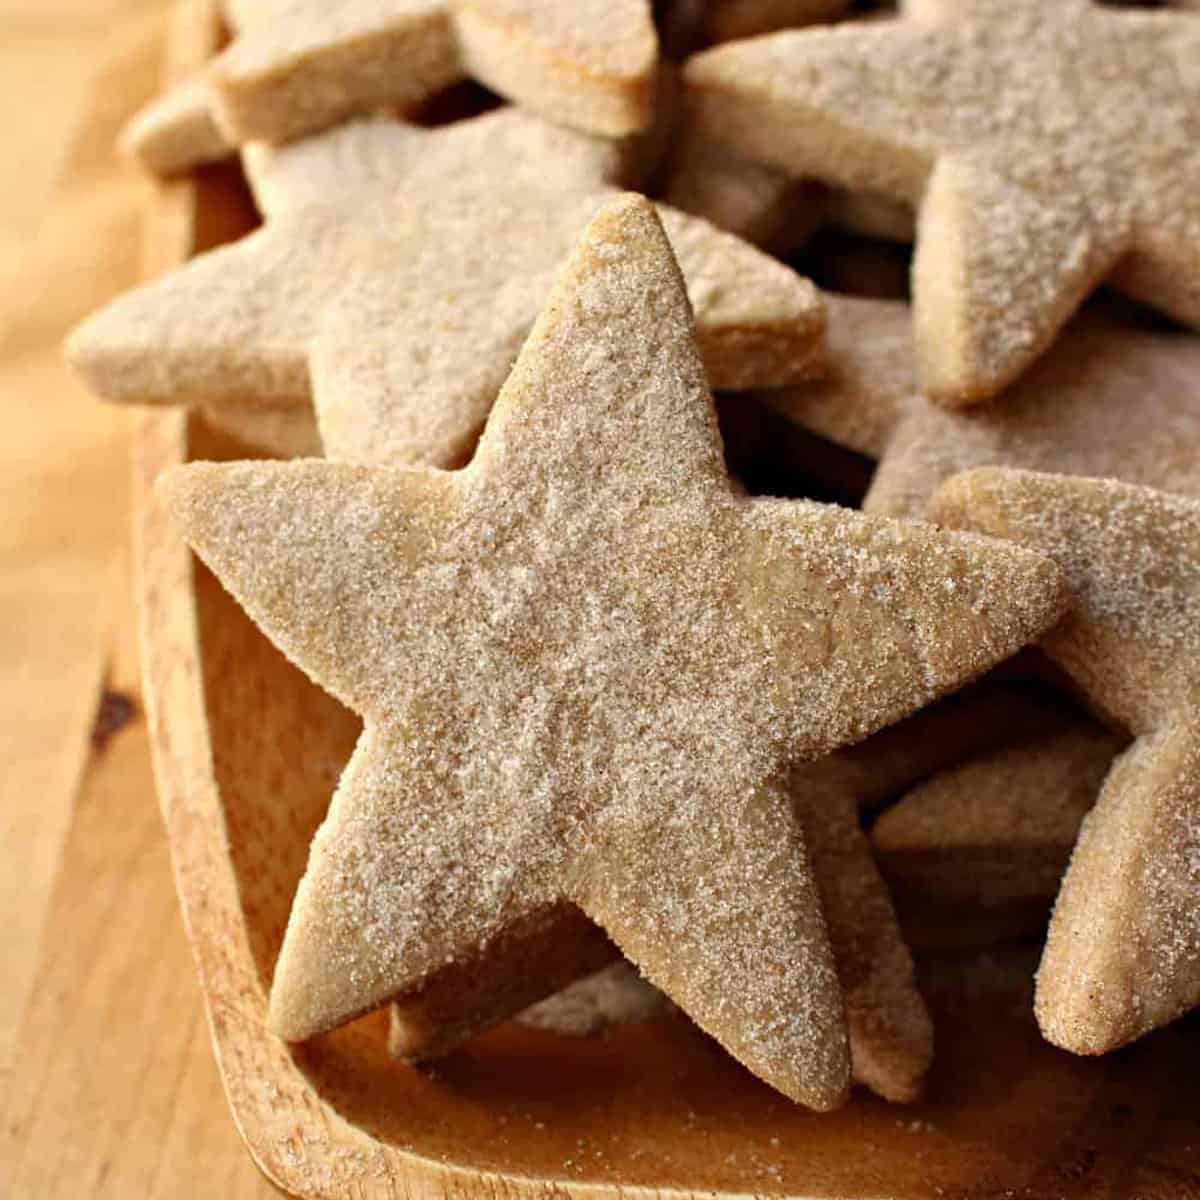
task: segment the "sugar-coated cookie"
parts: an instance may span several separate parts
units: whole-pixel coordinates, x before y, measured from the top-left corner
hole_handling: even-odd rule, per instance
[[[276,151],[257,146],[247,157],[247,171],[267,224],[246,238],[192,260],[176,272],[119,298],[74,332],[68,357],[98,395],[120,401],[163,403],[202,400],[315,400],[326,455],[359,462],[417,461],[452,467],[466,461],[509,367],[579,232],[629,171],[630,147],[566,130],[510,107],[430,131],[388,120],[362,121]],[[735,390],[793,382],[814,374],[822,359],[824,312],[818,291],[798,274],[704,222],[664,208],[660,211],[687,280],[701,346],[713,386]]]
[[[652,205],[632,195],[612,201],[593,221],[553,288],[493,411],[477,454],[466,470],[367,468],[332,462],[192,464],[164,475],[160,494],[197,551],[279,647],[366,722],[313,848],[275,971],[269,1022],[281,1036],[299,1040],[410,990],[450,962],[476,955],[509,927],[566,900],[592,917],[651,981],[761,1078],[791,1097],[822,1110],[843,1101],[850,1077],[842,1000],[801,829],[780,776],[785,767],[864,737],[986,669],[1056,622],[1068,598],[1051,561],[1009,544],[807,503],[746,498],[729,482],[682,279]]]
[[[1200,496],[1200,474],[1195,467],[1200,448],[1200,339],[1192,335],[1150,332],[1091,311],[1070,323],[1053,348],[1008,390],[1001,403],[965,413],[944,410],[919,397],[908,312],[904,304],[828,295],[827,375],[799,387],[761,393],[763,402],[783,416],[835,442],[880,460],[863,508],[892,516],[921,517],[938,486],[952,475],[977,466],[1003,466],[1117,479],[1169,491]]]
[[[955,408],[992,398],[1047,348],[1084,296],[1104,278],[1186,323],[1200,323],[1200,25],[1190,15],[1106,7],[1080,0],[907,0],[898,19],[784,32],[718,47],[690,59],[686,71],[693,119],[703,133],[775,166],[920,207],[913,285],[917,356],[922,387],[935,400]]]
[[[926,1010],[914,983],[912,963],[859,818],[932,773],[1059,720],[1059,708],[1026,686],[987,681],[934,704],[863,742],[790,771],[787,787],[805,834],[845,1006],[853,1079],[893,1102],[916,1099],[932,1056],[932,1034]],[[401,1058],[425,1060],[446,1052],[465,1038],[513,1015],[528,1000],[560,987],[566,970],[589,971],[604,953],[616,955],[590,923],[567,911],[517,939],[505,938],[483,958],[439,972],[430,985],[392,1005],[390,1047]],[[586,1032],[623,1019],[619,1010],[627,1004],[631,1019],[642,1019],[650,1010],[651,985],[633,981],[627,971],[605,972],[567,988],[561,1000],[539,1005],[535,1023]]]
[[[1055,557],[1067,574],[1074,600],[1068,615],[1040,644],[1074,679],[1095,706],[1126,726],[1136,739],[1111,768],[1097,802],[1084,824],[1056,905],[1038,978],[1037,1011],[1042,1031],[1052,1042],[1077,1053],[1102,1054],[1168,1022],[1200,1002],[1200,824],[1196,819],[1200,773],[1200,501],[1112,481],[982,468],[957,476],[941,488],[930,510],[935,521],[1010,538]]]
[[[168,174],[223,156],[251,141],[285,142],[325,130],[351,118],[384,109],[408,111],[460,79],[472,78],[552,121],[613,138],[649,128],[654,116],[658,46],[648,0],[353,0],[265,0],[261,5],[237,4],[226,9],[234,40],[206,71],[148,106],[125,131],[124,147],[152,170]]]

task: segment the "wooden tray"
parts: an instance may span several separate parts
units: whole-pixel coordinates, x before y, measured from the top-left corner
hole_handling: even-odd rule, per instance
[[[154,502],[151,486],[160,469],[191,459],[245,457],[248,449],[198,415],[169,410],[146,417],[140,441],[138,555],[144,668],[160,795],[182,907],[204,991],[212,1039],[234,1119],[255,1160],[272,1181],[302,1196],[351,1198],[441,1195],[613,1198],[628,1192],[866,1198],[1127,1196],[1158,1200],[1200,1196],[1200,1032],[1194,1019],[1100,1062],[1057,1053],[1038,1038],[1025,989],[1002,959],[940,967],[930,992],[938,1030],[938,1060],[924,1104],[900,1109],[862,1094],[836,1115],[814,1116],[786,1102],[748,1075],[679,1016],[663,1016],[598,1037],[576,1038],[510,1025],[478,1040],[431,1071],[417,1071],[388,1058],[382,1014],[296,1048],[283,1045],[264,1030],[265,996],[306,848],[357,733],[357,721],[285,662],[187,551]],[[148,226],[148,273],[157,273],[247,228],[254,215],[233,171],[213,170],[164,190]],[[175,27],[173,69],[181,74],[212,52],[218,27],[208,2],[185,0]]]

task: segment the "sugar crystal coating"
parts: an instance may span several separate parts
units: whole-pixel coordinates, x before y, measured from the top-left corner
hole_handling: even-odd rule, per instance
[[[473,461],[463,472],[366,468],[326,462],[191,465],[164,478],[163,494],[193,545],[283,651],[365,719],[365,730],[315,841],[276,972],[270,1019],[284,1036],[301,1038],[411,989],[446,962],[477,953],[508,924],[564,899],[594,918],[644,974],[755,1072],[790,1096],[824,1109],[844,1098],[849,1069],[840,994],[800,829],[781,778],[783,767],[863,737],[986,669],[1057,620],[1066,599],[1059,573],[1047,559],[1001,542],[868,517],[810,503],[747,499],[730,484],[681,279],[652,206],[638,196],[615,200],[589,226],[513,368]]]
[[[119,298],[74,332],[68,354],[94,390],[110,399],[143,402],[315,399],[326,455],[364,463],[423,462],[456,467],[469,457],[496,394],[574,241],[596,209],[617,194],[612,184],[624,171],[629,148],[565,130],[510,108],[431,131],[387,120],[361,121],[277,151],[256,147],[246,166],[267,225],[239,242],[198,257],[166,277]],[[816,288],[787,268],[700,220],[665,209],[661,212],[685,273],[711,383],[720,388],[770,386],[810,376],[820,358],[824,311]]]
[[[652,116],[657,43],[646,0],[448,0],[355,0],[332,5],[322,0],[263,0],[222,6],[234,42],[207,71],[183,82],[143,109],[129,125],[122,141],[150,169],[167,175],[233,154],[238,146],[258,140],[278,143],[313,134],[381,108],[408,111],[465,75],[557,122],[614,137],[646,128]]]
[[[1200,448],[1200,339],[1187,334],[1147,332],[1094,312],[1073,320],[1049,352],[1006,391],[1002,403],[964,412],[949,411],[925,401],[918,393],[908,310],[902,303],[828,295],[827,375],[799,386],[760,392],[759,398],[780,415],[831,440],[880,460],[863,508],[884,515],[920,518],[940,484],[956,473],[980,466],[1002,466],[1113,479],[1188,495],[1200,495],[1200,473],[1194,467]]]
[[[786,32],[717,48],[691,60],[686,73],[700,130],[775,165],[857,190],[875,192],[920,206],[914,279],[915,325],[922,383],[935,398],[955,407],[990,398],[1045,350],[1083,297],[1104,277],[1183,321],[1200,324],[1200,27],[1187,15],[1100,7],[1087,0],[919,0],[895,20]]]
[[[1082,830],[1058,899],[1039,976],[1037,1006],[1042,1030],[1055,1043],[1082,1053],[1103,1053],[1169,1021],[1200,1002],[1200,826],[1196,819],[1200,771],[1200,501],[1107,480],[985,469],[957,476],[941,489],[931,510],[938,521],[1009,537],[1056,557],[1070,582],[1075,602],[1067,617],[1043,639],[1043,648],[1070,673],[1096,707],[1114,717],[1136,735],[1135,743],[1117,760]]]

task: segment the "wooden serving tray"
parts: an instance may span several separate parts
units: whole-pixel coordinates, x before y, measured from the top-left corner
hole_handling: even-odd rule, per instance
[[[751,1077],[683,1018],[673,1014],[584,1039],[509,1024],[429,1070],[412,1069],[389,1058],[381,1013],[302,1046],[285,1046],[263,1028],[267,989],[307,847],[358,732],[357,721],[286,662],[188,552],[155,503],[151,485],[161,469],[193,459],[245,457],[252,451],[200,415],[171,410],[146,417],[140,443],[137,548],[144,668],[160,795],[182,907],[204,991],[214,1047],[234,1119],[254,1159],[272,1181],[301,1196],[339,1198],[456,1195],[602,1198],[634,1192],[905,1200],[1094,1197],[1176,1200],[1200,1195],[1200,1030],[1194,1018],[1103,1061],[1078,1059],[1045,1045],[1031,1018],[1027,981],[1005,956],[938,966],[929,983],[939,1048],[926,1102],[897,1108],[860,1093],[843,1111],[819,1117],[794,1106]],[[148,227],[148,273],[157,273],[248,228],[254,215],[233,171],[212,170],[163,190]],[[172,69],[182,74],[213,52],[218,26],[207,0],[184,0],[176,24]]]

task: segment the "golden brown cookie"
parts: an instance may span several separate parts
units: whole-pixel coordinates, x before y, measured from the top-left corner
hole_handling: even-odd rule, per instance
[[[716,48],[693,58],[685,71],[694,119],[702,133],[774,166],[920,206],[913,284],[917,356],[924,390],[954,408],[991,398],[1047,348],[1084,296],[1103,278],[1185,322],[1200,324],[1200,25],[1184,14],[1101,7],[1084,0],[910,0],[899,19],[784,32]]]
[[[220,158],[250,141],[287,142],[384,108],[408,112],[458,80],[470,77],[550,120],[593,133],[617,137],[649,128],[654,112],[658,48],[648,0],[456,0],[349,0],[333,6],[323,0],[265,0],[260,4],[232,4],[226,13],[236,37],[207,71],[172,90],[141,112],[124,132],[123,146],[149,168],[165,175]]]
[[[380,107],[407,108],[466,75],[547,118],[591,132],[618,137],[650,125],[658,44],[648,0],[574,0],[570,5],[551,0],[349,0],[332,9],[326,0],[293,0],[281,18],[241,33],[215,61],[209,74],[220,123],[238,144],[259,140],[279,143],[319,131]]]
[[[1190,334],[1152,333],[1091,312],[1070,323],[1054,347],[1008,390],[1002,403],[969,412],[946,411],[918,397],[906,306],[890,302],[854,300],[828,295],[827,377],[795,388],[761,393],[761,400],[779,414],[846,447],[879,458],[879,465],[864,504],[865,510],[894,516],[921,517],[940,483],[962,470],[989,465],[1113,478],[1175,492],[1200,495],[1200,474],[1194,467],[1200,448],[1200,339]]]
[[[1192,499],[1110,481],[983,468],[954,477],[936,496],[930,512],[938,522],[1006,537],[1056,557],[1068,577],[1075,600],[1068,616],[1040,643],[1100,709],[1128,728],[1136,739],[1109,772],[1098,801],[1085,822],[1056,905],[1038,981],[1037,1012],[1043,1032],[1054,1043],[1080,1053],[1104,1053],[1164,1024],[1200,1002],[1200,825],[1196,819],[1200,782],[1200,503]]]
[[[75,331],[68,356],[95,392],[111,400],[158,403],[203,400],[314,400],[327,455],[362,462],[417,461],[452,467],[468,459],[497,391],[577,235],[626,171],[629,148],[582,135],[509,108],[433,131],[385,120],[358,122],[278,151],[255,147],[246,164],[267,224],[236,244],[202,255],[171,275],[119,298]],[[702,348],[714,387],[734,389],[781,384],[812,374],[822,358],[823,306],[815,287],[785,267],[703,222],[663,208],[662,215],[687,279]]]
[[[269,1019],[281,1036],[299,1040],[414,988],[449,963],[474,956],[507,929],[566,900],[594,919],[644,974],[758,1075],[789,1096],[823,1109],[844,1099],[850,1071],[839,988],[799,825],[779,776],[785,765],[863,737],[986,669],[1058,619],[1067,597],[1051,562],[1014,546],[814,505],[745,498],[729,483],[681,277],[650,202],[630,195],[613,201],[594,219],[558,280],[502,392],[475,457],[465,471],[366,468],[333,462],[193,464],[165,476],[160,492],[194,547],[282,650],[366,721],[364,732],[315,841],[276,968]]]
[[[1044,925],[1082,823],[1124,739],[1088,721],[1073,720],[1052,731],[989,752],[932,776],[884,812],[872,827],[871,838],[883,876],[893,894],[905,929],[958,924],[971,931],[984,928],[1013,937],[1038,932]]]
[[[1028,687],[987,682],[945,699],[880,732],[863,743],[792,770],[788,788],[804,830],[845,1006],[853,1078],[892,1102],[915,1100],[932,1055],[932,1033],[922,999],[914,984],[912,962],[858,818],[932,772],[1057,719],[1058,708]],[[483,966],[477,961],[455,972],[442,972],[432,985],[392,1006],[391,1050],[400,1057],[423,1060],[442,1054],[466,1037],[514,1014],[525,1002],[561,986],[567,970],[591,970],[607,948],[596,930],[576,913],[563,912],[550,924],[501,943]],[[538,1008],[537,1024],[554,1025],[558,1019],[583,1032],[623,1019],[618,1010],[628,1008],[632,1020],[646,1017],[653,988],[620,970],[613,979],[607,971],[569,987],[563,997]]]

